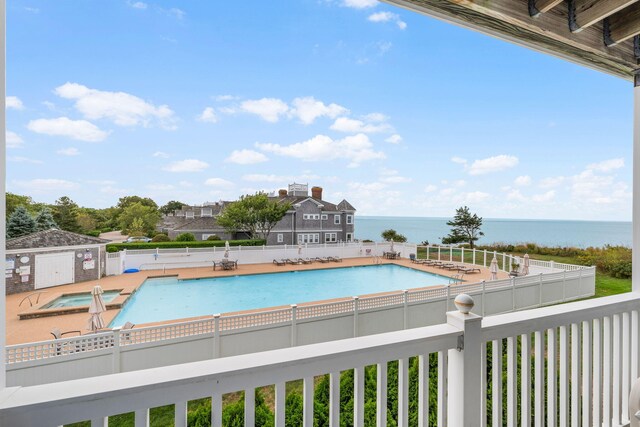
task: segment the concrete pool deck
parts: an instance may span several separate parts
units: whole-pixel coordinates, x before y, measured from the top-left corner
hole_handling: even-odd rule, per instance
[[[105,277],[98,280],[59,286],[43,289],[38,305],[45,304],[63,294],[77,292],[89,292],[97,283],[105,290],[125,289],[130,292],[136,289],[149,277],[159,277],[176,276],[181,279],[233,276],[241,275],[306,270],[372,265],[372,258],[348,258],[339,263],[317,263],[310,264],[277,266],[273,264],[240,264],[236,270],[219,270],[213,271],[211,267],[172,269],[163,274],[162,270],[149,270],[136,273]],[[58,328],[62,331],[80,331],[86,335],[89,316],[88,312],[65,314],[55,316],[24,319],[20,320],[19,315],[34,310],[25,297],[41,290],[6,296],[6,337],[8,345],[49,340],[53,338],[49,331],[54,328]],[[380,264],[395,264],[448,277],[453,276],[456,272],[414,263],[407,259],[391,260],[380,259]],[[481,273],[468,274],[464,276],[465,283],[472,283],[490,279],[489,269],[480,267]],[[102,315],[106,323],[110,323],[121,310],[111,309]],[[498,272],[498,279],[508,278],[508,274],[502,271]],[[174,323],[183,319],[177,319],[161,323]],[[79,334],[69,334],[64,337],[76,336]],[[304,304],[316,304],[316,301]],[[264,309],[248,311],[262,311]]]

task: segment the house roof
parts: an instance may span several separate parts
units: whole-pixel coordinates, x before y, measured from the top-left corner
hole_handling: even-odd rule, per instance
[[[338,204],[338,208],[339,210],[348,211],[354,211],[356,210],[349,202],[344,199]]]
[[[173,228],[173,231],[208,231],[215,230],[224,231],[223,227],[219,225],[214,217],[200,217],[183,222],[177,226]]]
[[[75,246],[88,245],[105,244],[109,242],[108,240],[57,229],[51,229],[40,231],[23,236],[7,240],[5,248],[9,250],[18,249],[42,248],[47,247],[56,247]]]
[[[308,196],[287,196],[282,198],[278,197],[271,197],[270,200],[277,200],[281,202],[288,202],[293,205],[309,200],[319,204],[323,205],[322,211],[335,212],[346,210],[355,210],[355,208],[345,200],[344,200],[338,205],[319,199]],[[340,206],[347,206],[346,208]]]

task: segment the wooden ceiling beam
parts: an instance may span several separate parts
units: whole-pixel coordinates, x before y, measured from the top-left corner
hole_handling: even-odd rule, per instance
[[[604,41],[607,46],[614,46],[635,36],[640,34],[640,3],[636,3],[611,16],[604,21]]]
[[[556,6],[563,2],[565,0],[529,0],[528,2],[529,8],[529,12],[530,16],[535,17],[539,17],[542,13],[546,13]]]
[[[637,0],[569,0],[569,21],[571,32],[578,32],[612,15],[639,1]]]

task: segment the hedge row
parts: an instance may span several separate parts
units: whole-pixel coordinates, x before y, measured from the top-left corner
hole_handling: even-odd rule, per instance
[[[150,249],[187,248],[220,247],[225,247],[225,241],[206,241],[170,242],[128,243],[116,243],[108,244],[106,247],[107,252],[117,252],[125,249],[130,250]],[[267,243],[264,239],[260,239],[258,240],[237,240],[229,241],[230,246],[261,246]]]

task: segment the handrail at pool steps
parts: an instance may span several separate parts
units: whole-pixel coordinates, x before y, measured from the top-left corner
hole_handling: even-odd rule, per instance
[[[579,267],[576,269],[497,280],[413,290],[404,290],[376,296],[359,297],[326,303],[295,304],[288,308],[278,308],[249,313],[229,315],[217,315],[203,319],[136,328],[121,333],[117,327],[114,331],[33,343],[6,346],[7,365],[12,365],[36,360],[70,356],[116,347],[115,352],[121,347],[133,348],[149,343],[213,334],[219,348],[220,335],[256,328],[261,329],[291,323],[293,329],[298,322],[309,322],[337,316],[357,316],[367,312],[403,307],[406,329],[409,306],[443,300],[446,310],[453,309],[453,298],[461,292],[480,297],[482,316],[497,313],[485,313],[485,294],[510,289],[513,305],[502,312],[514,311],[564,302],[594,296],[595,267]],[[515,296],[518,288],[538,288],[539,299],[525,306],[517,305]],[[555,289],[557,285],[563,289],[555,296],[543,300],[543,290],[550,286]],[[574,292],[567,296],[565,287],[570,283]],[[588,283],[585,291],[583,283]],[[562,264],[555,264],[556,269]]]

